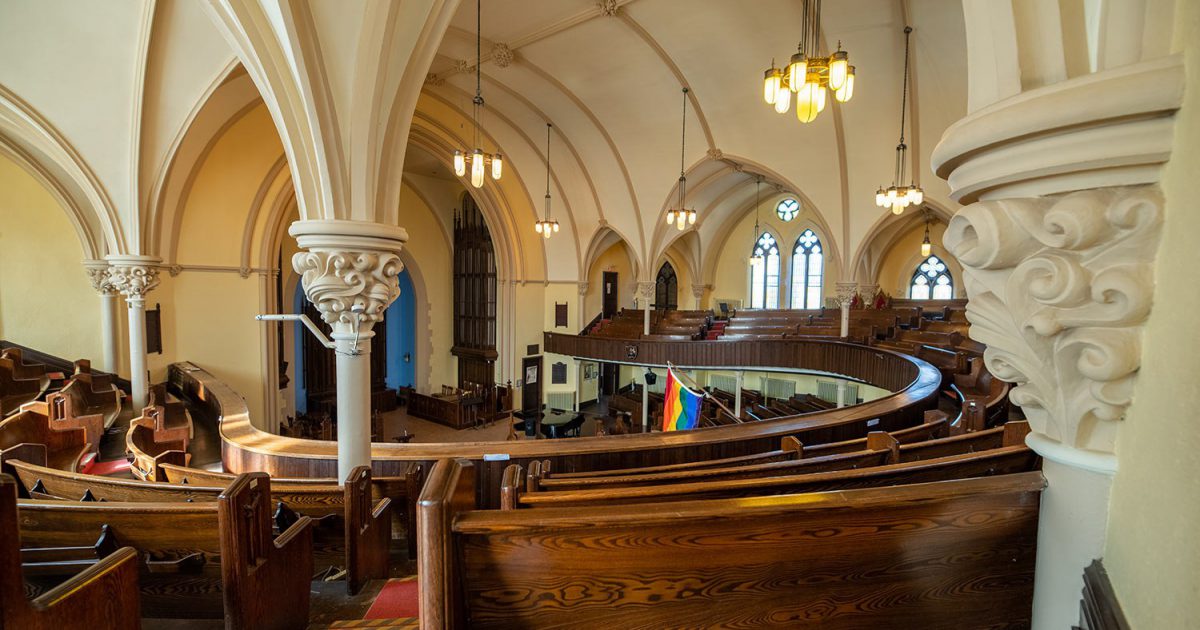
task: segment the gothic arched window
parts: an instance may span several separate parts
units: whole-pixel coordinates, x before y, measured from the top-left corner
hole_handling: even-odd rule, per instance
[[[935,255],[929,257],[919,265],[912,277],[910,284],[909,297],[913,299],[926,299],[947,300],[953,298],[953,279],[945,263]]]
[[[678,305],[678,281],[676,273],[672,265],[668,262],[664,262],[657,275],[656,280],[655,308],[661,310],[672,309],[676,309]]]
[[[751,273],[751,308],[779,308],[779,298],[780,253],[777,241],[770,233],[764,232],[755,243],[752,255],[762,260],[752,265]]]
[[[816,309],[821,307],[823,280],[823,253],[821,243],[817,235],[810,229],[806,229],[798,238],[793,249],[791,276],[791,309]]]

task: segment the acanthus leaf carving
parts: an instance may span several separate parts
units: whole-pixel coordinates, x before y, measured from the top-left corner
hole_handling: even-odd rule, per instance
[[[158,267],[153,265],[114,263],[108,270],[108,280],[112,287],[124,295],[127,300],[143,300],[145,295],[159,285],[160,281]]]
[[[1015,384],[1009,399],[1022,407],[1034,431],[1073,448],[1112,453],[1116,425],[1129,405],[1141,358],[1141,332],[1151,309],[1154,283],[1153,262],[1161,229],[1163,200],[1157,185],[1089,190],[1057,197],[982,201],[963,208],[951,221],[943,241],[964,266],[964,283],[970,297],[967,308],[972,337],[988,346],[984,360],[994,376]]]

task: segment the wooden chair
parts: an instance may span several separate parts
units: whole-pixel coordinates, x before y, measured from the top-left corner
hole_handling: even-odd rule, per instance
[[[20,537],[16,482],[8,475],[0,475],[0,628],[28,630],[62,630],[70,628],[110,628],[114,630],[136,630],[142,627],[138,591],[138,553],[130,547],[121,547],[50,590],[31,600],[25,596]]]

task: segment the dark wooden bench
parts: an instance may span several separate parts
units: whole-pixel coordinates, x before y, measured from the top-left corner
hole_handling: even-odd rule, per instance
[[[11,458],[34,459],[34,461],[46,461],[48,466],[62,470],[76,471],[82,459],[91,449],[85,429],[80,427],[56,427],[52,425],[47,404],[34,402],[24,406],[15,414],[0,421],[0,463]]]
[[[850,470],[715,481],[697,481],[608,489],[525,492],[518,486],[510,503],[518,508],[644,503],[714,498],[726,498],[888,486],[1029,471],[1040,467],[1040,458],[1031,450],[1023,445],[990,449],[985,451],[903,463],[882,465]]]
[[[357,467],[342,487],[329,481],[300,486],[273,481],[271,499],[276,506],[284,506],[294,514],[312,517],[320,526],[314,527],[314,558],[318,566],[345,566],[349,593],[357,593],[370,579],[387,579],[391,526],[391,502],[389,498],[373,500],[370,467]],[[5,467],[16,475],[32,498],[43,499],[165,503],[174,502],[215,502],[236,477],[231,475],[222,486],[157,483],[59,471],[19,460],[5,462]],[[296,517],[280,511],[276,516],[277,520],[292,521]]]
[[[132,547],[121,547],[70,576],[55,587],[29,601],[25,595],[19,522],[21,518],[17,503],[17,484],[10,476],[0,474],[0,627],[18,630],[56,630],[102,628],[117,630],[137,630],[142,626],[138,586],[138,554]]]
[[[114,384],[111,375],[92,373],[89,360],[77,360],[75,364],[75,373],[60,392],[72,399],[73,408],[81,415],[100,414],[103,418],[105,427],[111,426],[119,414],[122,407],[122,393]]]
[[[277,537],[272,536],[272,505],[269,478],[264,472],[239,475],[214,502],[174,503],[98,502],[19,500],[21,515],[21,542],[27,548],[77,550],[93,546],[101,532],[138,551],[144,562],[139,580],[142,614],[147,617],[224,618],[228,629],[287,630],[307,627],[313,566],[311,518],[301,517]],[[25,562],[43,575],[54,567]]]
[[[469,463],[443,459],[433,469],[420,500],[419,522],[425,541],[419,560],[421,623],[424,630],[514,628],[812,627],[825,629],[1029,627],[1031,616],[1039,499],[1046,482],[1038,472],[848,491],[677,502],[656,510],[654,506],[605,505],[537,510],[474,510],[474,472]]]
[[[422,466],[415,462],[405,464],[402,475],[393,477],[375,476],[371,477],[371,496],[373,501],[390,500],[392,504],[393,532],[404,535],[408,546],[408,557],[416,558],[417,541],[414,533],[416,514],[415,502],[423,482]],[[324,494],[329,486],[337,484],[332,478],[272,478],[272,493],[276,499],[295,506],[298,514],[321,515],[319,511],[312,511],[307,506],[311,504],[316,510],[327,509],[329,501],[337,501],[336,497],[319,500],[314,497]],[[231,473],[210,471],[164,463],[160,468],[165,475],[165,481],[175,484],[225,487],[237,476]]]

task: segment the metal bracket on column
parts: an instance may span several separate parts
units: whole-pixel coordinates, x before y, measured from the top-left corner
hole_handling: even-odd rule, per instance
[[[255,316],[255,319],[261,321],[289,321],[302,323],[319,341],[325,347],[331,349],[336,349],[336,344],[332,341],[304,314],[261,314]]]

